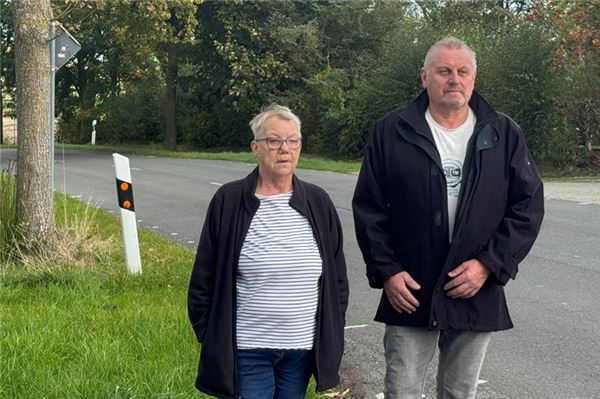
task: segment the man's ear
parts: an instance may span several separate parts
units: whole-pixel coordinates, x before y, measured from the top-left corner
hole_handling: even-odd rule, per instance
[[[420,72],[421,82],[423,88],[426,89],[427,87],[426,78],[427,80],[427,74],[424,68],[421,68]]]

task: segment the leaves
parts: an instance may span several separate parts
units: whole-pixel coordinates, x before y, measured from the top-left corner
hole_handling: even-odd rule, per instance
[[[300,115],[303,123],[304,149],[334,156],[359,157],[373,122],[385,113],[405,104],[421,91],[418,72],[429,45],[449,33],[467,41],[478,54],[477,88],[499,109],[514,117],[522,126],[536,156],[551,156],[561,136],[565,138],[563,147],[572,146],[573,131],[581,131],[580,142],[600,143],[597,118],[600,57],[600,1],[485,0],[466,2],[458,0],[372,1],[317,2],[306,0],[287,2],[269,2],[249,0],[204,1],[198,0],[54,0],[54,13],[84,47],[57,75],[57,105],[62,119],[60,132],[70,141],[86,142],[91,119],[99,119],[98,136],[100,141],[161,142],[173,146],[245,148],[251,137],[247,123],[262,106],[276,101],[289,106]],[[10,24],[2,32],[3,43],[10,43]],[[548,129],[557,129],[553,143],[545,139]],[[10,44],[2,50],[10,57]],[[3,61],[3,78],[7,68]],[[0,0],[3,7],[9,0]]]

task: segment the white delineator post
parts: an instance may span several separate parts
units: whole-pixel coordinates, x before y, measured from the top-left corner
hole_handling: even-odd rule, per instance
[[[141,274],[142,272],[136,221],[133,197],[131,173],[128,158],[114,152],[113,157],[115,170],[118,198],[121,214],[121,220],[127,270],[131,274]]]
[[[91,145],[95,145],[96,137],[96,127],[97,121],[95,118],[92,122],[92,132],[91,141]]]

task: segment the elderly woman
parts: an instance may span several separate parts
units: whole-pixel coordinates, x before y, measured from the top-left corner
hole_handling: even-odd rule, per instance
[[[339,383],[338,373],[343,351],[345,314],[348,296],[348,288],[340,222],[332,201],[323,189],[298,179],[294,173],[302,147],[301,124],[299,118],[286,107],[273,104],[254,117],[250,124],[254,137],[251,146],[259,165],[244,179],[228,183],[219,188],[210,203],[200,240],[188,292],[188,309],[192,326],[202,347],[196,386],[200,391],[222,398],[261,399],[271,398],[292,399],[304,398],[310,376],[314,375],[318,392],[334,387]]]

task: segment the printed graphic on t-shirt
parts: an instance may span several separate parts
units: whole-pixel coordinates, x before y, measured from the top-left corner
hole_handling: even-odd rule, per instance
[[[446,179],[447,185],[447,196],[457,197],[459,196],[461,179],[462,175],[462,162],[454,159],[443,159],[442,164],[443,168]]]

